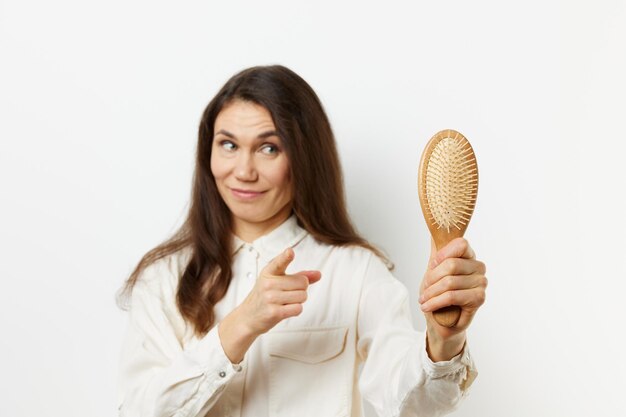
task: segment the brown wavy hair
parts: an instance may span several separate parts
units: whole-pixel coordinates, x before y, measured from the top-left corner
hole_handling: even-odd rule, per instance
[[[190,259],[180,278],[176,296],[177,306],[185,320],[191,323],[198,337],[206,334],[215,323],[214,307],[225,295],[232,278],[232,232],[231,213],[219,194],[210,167],[215,119],[223,107],[235,100],[243,100],[263,106],[269,111],[290,163],[291,176],[294,189],[292,206],[299,225],[319,241],[333,245],[358,245],[372,250],[392,268],[391,264],[381,252],[357,233],[350,220],[345,203],[342,173],[333,133],[327,116],[318,97],[306,81],[283,65],[249,67],[230,78],[205,109],[200,122],[190,208],[184,224],[167,240],[145,254],[126,281],[117,300],[126,299],[144,269],[156,261],[190,246],[191,250]]]

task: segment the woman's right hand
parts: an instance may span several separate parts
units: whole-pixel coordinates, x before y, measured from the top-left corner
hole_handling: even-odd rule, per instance
[[[308,286],[320,280],[322,274],[318,271],[303,271],[293,274],[286,274],[287,266],[295,259],[293,249],[288,248],[271,261],[262,271],[253,288],[243,302],[232,312],[223,319],[219,326],[219,334],[222,345],[226,354],[233,363],[239,363],[255,339],[260,335],[268,331],[281,321],[287,318],[299,315],[303,309],[302,304],[307,300],[307,290]]]
[[[308,286],[320,280],[322,274],[318,271],[303,271],[293,274],[287,275],[285,271],[294,258],[293,249],[288,248],[271,261],[262,271],[250,293],[239,307],[243,317],[250,331],[257,336],[268,331],[281,321],[287,318],[299,315],[303,309],[302,304],[307,300],[307,290]]]

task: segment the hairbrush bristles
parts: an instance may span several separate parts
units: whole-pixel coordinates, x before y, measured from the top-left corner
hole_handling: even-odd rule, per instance
[[[429,214],[429,220],[439,229],[443,227],[449,234],[451,226],[461,230],[461,226],[466,226],[470,220],[476,200],[477,183],[478,175],[473,151],[467,139],[457,132],[449,131],[454,133],[454,137],[445,137],[436,144],[427,163],[425,180],[426,204]]]
[[[469,141],[459,132],[450,129],[438,132],[427,144],[420,162],[418,182],[418,188],[421,207],[428,227],[438,250],[454,239],[463,236],[473,213],[476,202],[478,186],[478,172],[476,158]],[[450,327],[454,326],[460,317],[461,309],[457,306],[449,306],[433,312],[434,319],[443,326]]]

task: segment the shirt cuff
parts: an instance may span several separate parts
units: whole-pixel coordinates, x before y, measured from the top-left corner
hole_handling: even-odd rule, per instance
[[[177,359],[177,363],[171,366],[172,373],[168,376],[167,381],[177,381],[178,391],[167,384],[163,388],[163,392],[168,391],[167,395],[160,396],[155,407],[162,412],[158,415],[185,416],[192,416],[199,415],[200,410],[209,402],[214,403],[230,383],[244,368],[244,363],[234,366],[223,351],[216,326],[215,326],[201,339],[194,338],[188,342],[184,349],[184,354]],[[185,384],[181,383],[197,378],[197,383]]]
[[[432,379],[438,379],[442,378],[455,380],[460,386],[463,391],[467,390],[473,382],[477,375],[477,372],[472,358],[469,349],[467,341],[460,353],[448,361],[433,362],[427,352],[426,332],[424,332],[424,343],[421,352],[423,368],[425,373]]]
[[[233,364],[226,355],[222,346],[218,331],[218,325],[215,325],[202,339],[198,340],[196,345],[189,350],[188,354],[195,359],[204,373],[210,372],[214,372],[218,378],[225,382],[231,379],[236,374],[243,371],[247,363],[246,357],[238,364]]]

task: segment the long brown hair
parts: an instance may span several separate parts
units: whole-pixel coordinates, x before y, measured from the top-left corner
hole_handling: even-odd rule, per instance
[[[382,253],[358,234],[351,223],[345,204],[342,174],[334,137],[329,121],[315,92],[300,76],[282,65],[253,67],[239,72],[228,81],[206,107],[200,123],[190,208],[186,220],[173,236],[144,255],[126,282],[118,301],[128,295],[144,269],[152,263],[187,247],[191,248],[190,260],[180,278],[176,297],[177,305],[183,317],[194,326],[195,333],[200,336],[206,334],[215,323],[214,306],[225,296],[232,277],[232,260],[231,247],[232,239],[231,214],[218,192],[210,165],[215,120],[223,107],[234,100],[248,101],[265,107],[270,113],[289,160],[294,190],[293,210],[300,225],[319,241],[338,246],[357,245],[370,249],[390,264]]]

